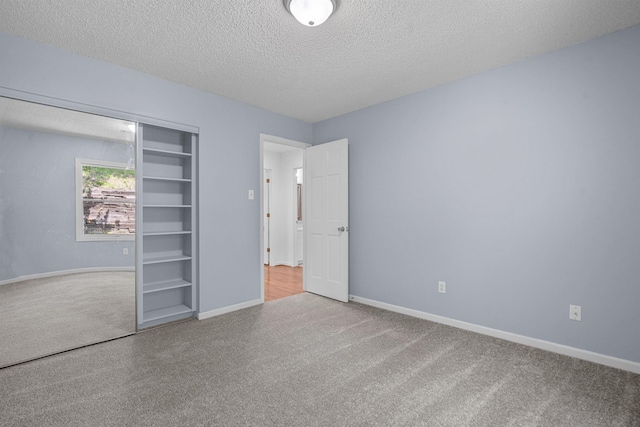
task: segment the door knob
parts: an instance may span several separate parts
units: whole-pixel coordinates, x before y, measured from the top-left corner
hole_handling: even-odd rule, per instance
[[[349,231],[349,228],[348,227],[340,226],[342,227],[338,227],[338,231],[341,232]]]

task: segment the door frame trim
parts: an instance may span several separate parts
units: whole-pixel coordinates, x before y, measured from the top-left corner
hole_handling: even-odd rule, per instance
[[[260,252],[260,287],[261,291],[260,300],[264,304],[264,220],[263,216],[264,206],[264,163],[264,148],[265,142],[273,143],[298,148],[303,150],[303,165],[305,157],[305,149],[313,145],[311,144],[302,142],[281,137],[260,133],[259,143],[260,141],[260,177],[259,196],[260,204],[259,208],[260,228],[260,234],[259,244]],[[303,218],[306,211],[305,198],[303,198]],[[304,263],[307,263],[306,254],[303,250]],[[306,285],[303,274],[303,289],[306,290]]]

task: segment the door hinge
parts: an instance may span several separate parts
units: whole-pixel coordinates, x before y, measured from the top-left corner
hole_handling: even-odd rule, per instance
[[[270,252],[270,248],[268,248],[265,250],[269,253]]]
[[[270,213],[267,213],[266,216],[268,218],[270,218]]]
[[[266,183],[270,183],[270,179],[268,177],[266,180]]]

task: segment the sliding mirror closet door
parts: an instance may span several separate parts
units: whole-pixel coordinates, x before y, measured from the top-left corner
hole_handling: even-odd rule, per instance
[[[136,220],[135,123],[0,97],[0,349],[0,367],[131,334],[136,331],[135,307],[135,240]]]

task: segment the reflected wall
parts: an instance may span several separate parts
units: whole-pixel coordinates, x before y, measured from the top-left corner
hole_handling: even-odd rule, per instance
[[[75,173],[75,158],[81,158],[126,163],[132,158],[132,146],[127,144],[0,126],[0,201],[0,282],[27,276],[87,268],[120,267],[134,267],[134,240],[94,241],[78,241],[76,234],[76,203],[77,193]]]

